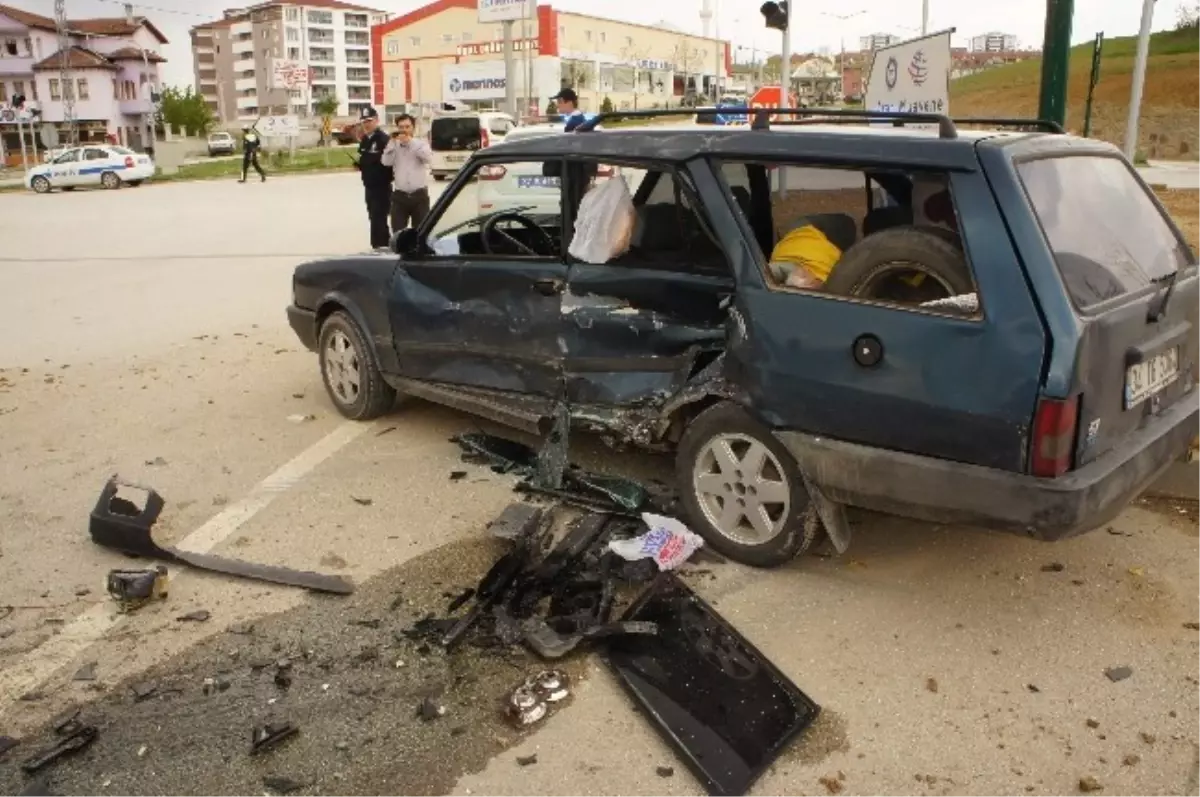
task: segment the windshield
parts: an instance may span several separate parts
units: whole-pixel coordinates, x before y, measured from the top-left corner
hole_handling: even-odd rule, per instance
[[[1069,293],[1076,306],[1082,310],[1141,289],[1172,274],[1193,261],[1193,255],[1122,159],[1102,156],[1073,156],[1035,160],[1017,164],[1018,172],[1053,253]]]

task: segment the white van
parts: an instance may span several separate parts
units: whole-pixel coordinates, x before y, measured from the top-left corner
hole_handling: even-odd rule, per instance
[[[459,171],[473,152],[504,140],[508,133],[518,125],[511,115],[500,112],[460,112],[435,116],[430,123],[429,139],[432,152],[431,172],[436,180],[443,180]]]

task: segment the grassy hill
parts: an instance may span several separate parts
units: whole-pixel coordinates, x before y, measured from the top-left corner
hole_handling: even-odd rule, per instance
[[[1200,40],[1195,28],[1152,34],[1142,105],[1138,150],[1147,158],[1176,159],[1197,159],[1200,144]],[[1041,65],[1040,58],[988,70],[950,82],[951,108],[956,116],[978,115],[1036,117]],[[1092,119],[1092,136],[1122,146],[1126,123],[1137,37],[1105,39],[1098,83],[1095,90]],[[1093,48],[1090,43],[1072,48],[1069,75],[1067,126],[1074,132],[1082,132],[1088,78]]]

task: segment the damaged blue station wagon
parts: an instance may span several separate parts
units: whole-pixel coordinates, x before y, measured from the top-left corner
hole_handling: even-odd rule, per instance
[[[652,127],[594,130],[603,115],[574,133],[529,137],[476,152],[419,230],[403,230],[394,240],[395,251],[307,262],[295,270],[290,322],[302,342],[317,353],[328,393],[343,416],[365,420],[389,411],[398,393],[436,401],[539,435],[565,407],[573,425],[621,443],[674,452],[685,518],[715,549],[739,561],[764,567],[786,562],[827,532],[839,551],[848,545],[847,505],[942,523],[960,523],[1055,540],[1104,525],[1186,449],[1197,432],[1197,259],[1151,191],[1115,147],[1067,135],[1047,123],[995,120],[985,132],[942,116],[789,109],[741,128]],[[476,183],[541,166],[518,183],[531,202],[485,209],[474,200]],[[579,257],[581,232],[611,238],[611,257]],[[545,193],[558,198],[559,213],[546,213]]]

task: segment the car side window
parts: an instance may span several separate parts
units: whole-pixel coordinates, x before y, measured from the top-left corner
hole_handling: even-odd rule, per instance
[[[60,164],[77,162],[79,158],[79,150],[71,150],[57,157],[54,161],[55,164]]]
[[[806,292],[904,308],[976,318],[980,317],[980,303],[966,250],[959,234],[959,222],[949,177],[946,173],[802,166],[783,164],[725,161],[719,170],[760,250],[770,290]]]
[[[84,160],[100,160],[107,159],[109,156],[102,150],[94,148],[89,148],[84,151]]]
[[[561,259],[562,215],[561,182],[553,166],[561,166],[559,161],[524,160],[491,162],[469,166],[466,178],[455,182],[455,192],[425,228],[429,231],[423,243],[424,258],[523,259]]]

